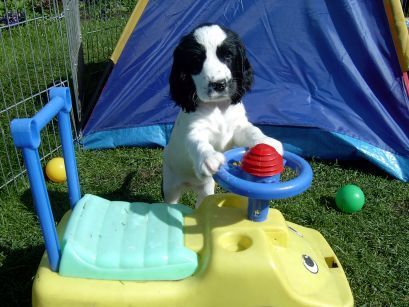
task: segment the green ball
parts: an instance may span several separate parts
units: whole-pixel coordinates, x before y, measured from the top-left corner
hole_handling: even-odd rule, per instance
[[[358,186],[351,184],[342,187],[337,191],[335,199],[336,205],[342,212],[347,213],[353,213],[361,210],[365,202],[365,197],[363,192]]]

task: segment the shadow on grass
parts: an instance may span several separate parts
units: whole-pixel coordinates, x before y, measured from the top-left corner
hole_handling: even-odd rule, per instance
[[[3,246],[0,247],[5,258],[1,267],[0,268],[0,301],[2,306],[31,306],[31,290],[34,276],[35,276],[39,262],[44,251],[43,245],[39,245],[18,249],[13,249]]]
[[[339,210],[336,205],[335,201],[335,197],[325,196],[323,196],[319,198],[319,201],[320,205],[330,210],[334,210],[339,211]]]
[[[49,190],[48,193],[53,213],[54,219],[56,221],[60,221],[63,216],[69,209],[69,202],[68,193],[63,191],[55,191]],[[31,192],[31,189],[27,189],[21,194],[20,201],[26,206],[27,210],[32,212],[36,215],[36,211],[34,207],[34,204]]]
[[[115,200],[131,202],[137,202],[156,203],[160,201],[148,193],[140,193],[136,194],[132,193],[131,188],[132,181],[137,173],[135,172],[131,172],[125,177],[124,181],[121,186],[117,189],[113,191],[108,193],[98,194],[97,196],[110,200]],[[59,191],[48,189],[48,193],[53,213],[54,219],[56,222],[60,221],[64,214],[70,209],[68,191]],[[27,189],[21,194],[20,200],[26,207],[26,209],[36,214],[36,213],[31,192],[31,189]]]
[[[131,202],[136,202],[157,203],[158,199],[147,193],[142,193],[134,194],[132,191],[132,181],[136,176],[137,172],[130,172],[125,178],[123,184],[118,189],[113,191],[109,193],[102,194],[98,194],[98,196],[102,197],[109,200],[117,200]]]

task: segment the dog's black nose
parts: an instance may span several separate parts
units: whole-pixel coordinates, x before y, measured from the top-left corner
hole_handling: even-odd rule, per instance
[[[225,90],[227,85],[227,82],[224,80],[219,80],[221,81],[211,82],[209,83],[209,87],[215,91],[217,92],[221,92]]]

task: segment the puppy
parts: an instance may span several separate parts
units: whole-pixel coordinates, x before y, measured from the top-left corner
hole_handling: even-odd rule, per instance
[[[252,68],[247,58],[244,47],[237,34],[219,25],[213,24],[204,24],[182,38],[173,55],[173,64],[169,80],[171,97],[181,109],[176,120],[169,142],[164,151],[163,180],[163,192],[165,202],[172,204],[178,202],[182,192],[186,189],[192,189],[198,193],[196,207],[202,202],[203,198],[214,193],[215,184],[212,175],[216,173],[225,160],[223,152],[234,147],[251,147],[260,143],[265,143],[271,145],[282,155],[283,149],[281,142],[264,135],[259,128],[252,125],[248,120],[241,98],[250,89],[253,82],[253,73]]]

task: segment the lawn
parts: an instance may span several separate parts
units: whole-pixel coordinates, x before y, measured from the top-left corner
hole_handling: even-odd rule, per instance
[[[319,230],[327,240],[341,261],[352,289],[357,306],[409,306],[409,249],[407,228],[409,230],[409,191],[406,184],[392,179],[372,166],[364,162],[336,162],[310,161],[314,171],[314,180],[311,188],[303,194],[292,199],[274,202],[270,205],[281,210],[287,220]],[[20,306],[29,305],[32,280],[44,248],[29,189],[24,186],[14,193],[3,195],[0,211],[0,300],[3,306],[9,305]],[[162,201],[160,190],[162,154],[162,149],[123,148],[114,150],[96,151],[77,150],[77,157],[82,193],[91,193],[111,199],[135,201],[158,202]],[[358,184],[366,194],[366,203],[362,211],[352,214],[345,214],[338,211],[334,204],[334,196],[338,188],[347,183]],[[68,207],[68,201],[65,184],[49,184],[49,192],[55,215],[55,220],[59,220]],[[195,195],[189,194],[182,198],[182,203],[192,207]]]

